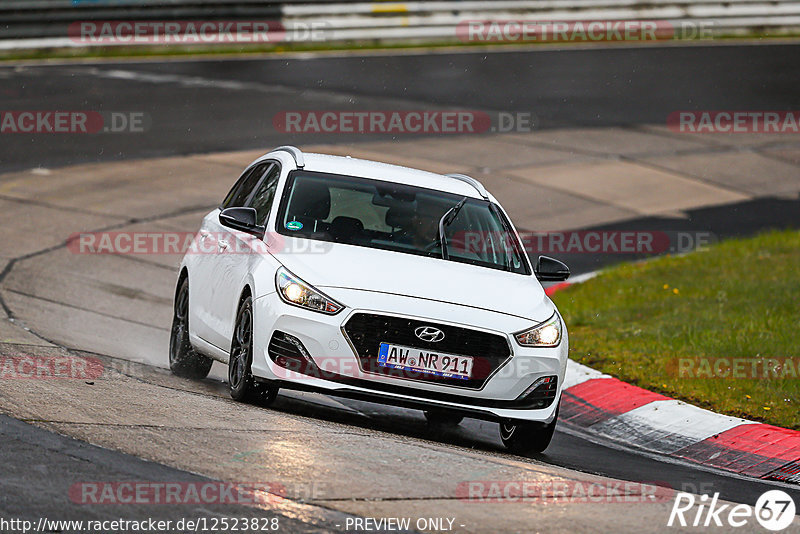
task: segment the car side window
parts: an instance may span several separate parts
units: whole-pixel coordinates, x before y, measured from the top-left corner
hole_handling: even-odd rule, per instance
[[[240,178],[225,198],[219,209],[225,209],[231,207],[244,207],[254,189],[265,172],[273,163],[271,162],[262,162],[248,169]]]
[[[281,171],[281,166],[275,162],[267,171],[264,177],[251,198],[249,206],[254,208],[257,213],[256,219],[259,225],[265,225],[271,209],[274,200]]]

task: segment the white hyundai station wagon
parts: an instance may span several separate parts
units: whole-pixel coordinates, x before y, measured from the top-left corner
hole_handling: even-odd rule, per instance
[[[523,453],[545,450],[553,436],[567,363],[568,333],[561,317],[539,282],[565,280],[570,272],[562,262],[542,256],[531,266],[517,233],[500,204],[479,182],[463,174],[442,175],[364,160],[300,152],[296,147],[280,147],[251,163],[219,206],[204,218],[195,242],[183,259],[177,283],[169,356],[171,371],[182,377],[204,378],[215,359],[227,365],[231,396],[237,400],[273,401],[279,388],[306,390],[423,410],[430,424],[457,425],[465,416],[499,421],[502,441],[512,450]]]

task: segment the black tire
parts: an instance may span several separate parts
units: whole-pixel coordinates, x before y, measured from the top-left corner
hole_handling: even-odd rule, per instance
[[[178,286],[175,297],[173,319],[170,338],[169,357],[170,368],[173,374],[184,378],[201,379],[208,376],[214,360],[196,352],[190,343],[189,336],[188,312],[189,308],[189,285],[188,277],[182,279]]]
[[[528,421],[514,420],[505,421],[500,424],[500,433],[502,442],[511,452],[522,455],[533,453],[540,453],[547,449],[552,439],[557,422],[560,405],[556,408],[554,420],[548,424]]]
[[[464,416],[456,413],[443,410],[426,410],[424,413],[425,418],[430,425],[439,426],[450,426],[454,427],[459,425],[464,418]]]
[[[231,396],[234,400],[242,402],[254,402],[264,405],[270,404],[277,396],[278,388],[265,383],[258,383],[253,376],[251,370],[253,351],[253,317],[252,298],[248,295],[240,304],[232,338],[228,369],[228,380]]]

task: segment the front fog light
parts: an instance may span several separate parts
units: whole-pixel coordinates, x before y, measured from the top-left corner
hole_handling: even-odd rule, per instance
[[[285,302],[311,310],[331,315],[334,315],[342,310],[344,306],[335,301],[283,268],[277,270],[276,279],[276,284],[279,295]]]
[[[528,398],[532,401],[539,401],[544,403],[544,408],[551,403],[548,400],[552,401],[555,397],[557,382],[557,376],[552,375],[550,376],[540,377],[519,396],[517,400]]]
[[[515,338],[519,344],[523,346],[546,347],[555,347],[560,343],[562,326],[561,321],[557,313],[553,313],[555,314],[547,321],[531,329],[515,334]]]

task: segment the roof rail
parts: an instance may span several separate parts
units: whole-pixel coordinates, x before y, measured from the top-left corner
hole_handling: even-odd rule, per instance
[[[452,174],[448,174],[445,176],[459,180],[468,184],[475,188],[482,197],[487,200],[490,198],[488,192],[482,184],[477,180],[469,176],[462,174],[454,173]]]
[[[303,153],[299,148],[292,146],[287,145],[285,146],[281,146],[274,149],[270,152],[276,152],[280,151],[289,153],[293,158],[298,168],[304,168],[304,157]]]

